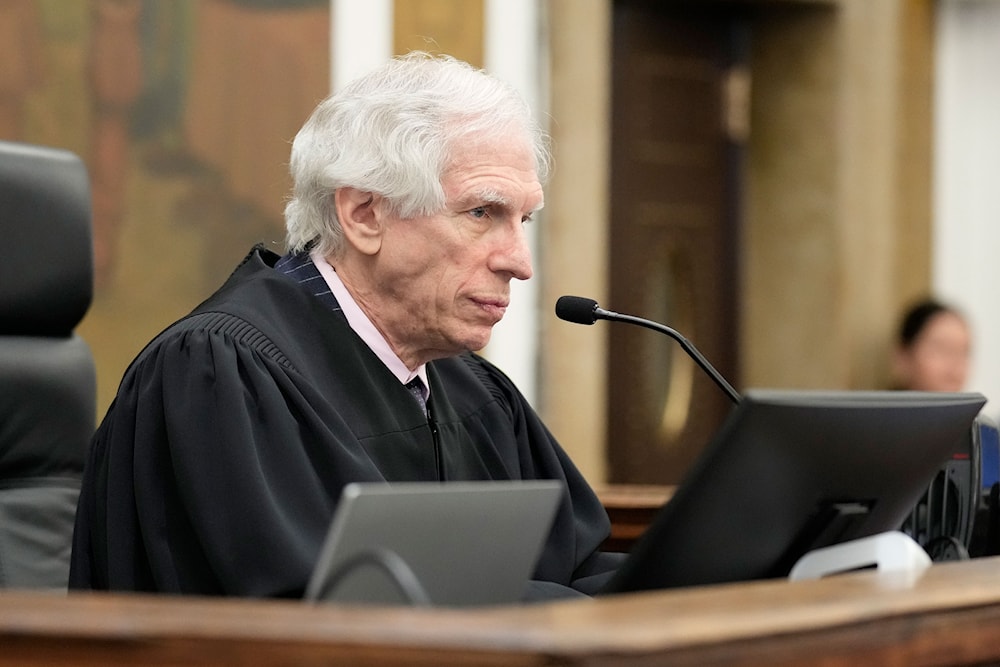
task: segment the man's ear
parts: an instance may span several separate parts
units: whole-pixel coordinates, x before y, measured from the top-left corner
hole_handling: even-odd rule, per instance
[[[344,232],[345,240],[361,254],[371,255],[377,254],[381,246],[383,231],[377,197],[371,193],[350,187],[340,187],[334,194],[334,200],[337,217]]]

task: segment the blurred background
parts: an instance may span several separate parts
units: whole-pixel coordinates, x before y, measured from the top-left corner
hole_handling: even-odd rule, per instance
[[[992,70],[1000,58],[1000,1],[987,0],[5,0],[0,3],[0,138],[68,148],[87,162],[93,188],[96,278],[95,300],[80,330],[98,363],[98,418],[107,409],[126,366],[148,340],[211,293],[256,242],[281,250],[289,142],[317,102],[348,80],[395,54],[415,49],[452,54],[509,80],[523,91],[553,136],[556,163],[543,214],[532,228],[537,278],[517,286],[514,305],[484,353],[510,373],[591,481],[675,484],[729,410],[729,401],[670,340],[644,329],[603,322],[587,328],[555,319],[552,304],[563,293],[593,297],[605,308],[665,322],[680,331],[740,390],[749,387],[887,389],[891,349],[899,316],[910,301],[931,294],[957,305],[970,321],[973,343],[969,389],[1000,397],[1000,317],[995,306],[1000,238],[1000,81]]]

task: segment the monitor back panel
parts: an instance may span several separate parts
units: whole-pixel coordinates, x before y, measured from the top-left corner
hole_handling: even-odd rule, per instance
[[[476,606],[517,602],[522,598],[549,532],[564,488],[557,481],[488,481],[482,482],[350,484],[345,488],[305,595],[308,600],[396,604],[412,602],[395,575],[379,558],[389,552],[393,561],[411,571],[434,605],[453,606]],[[355,563],[345,575],[344,565],[351,562]],[[331,588],[332,578],[339,579]]]

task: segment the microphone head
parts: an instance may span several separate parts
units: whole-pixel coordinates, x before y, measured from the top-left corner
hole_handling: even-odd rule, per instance
[[[556,314],[559,318],[570,322],[589,325],[593,324],[597,319],[596,312],[598,308],[598,304],[595,300],[583,297],[566,295],[559,298],[556,303],[555,310]]]

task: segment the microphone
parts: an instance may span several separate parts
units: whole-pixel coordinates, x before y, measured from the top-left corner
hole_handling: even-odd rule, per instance
[[[733,402],[738,404],[742,398],[730,384],[703,356],[688,340],[675,330],[665,325],[638,317],[601,309],[596,301],[588,298],[568,295],[559,298],[556,303],[555,312],[560,319],[579,324],[591,325],[598,319],[631,323],[663,333],[678,342],[684,350],[728,396]]]

